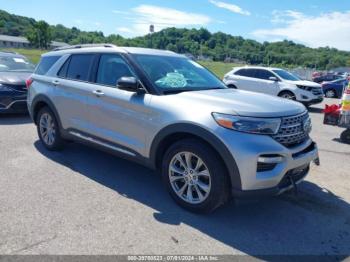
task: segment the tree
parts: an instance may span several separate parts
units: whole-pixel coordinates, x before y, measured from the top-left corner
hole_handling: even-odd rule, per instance
[[[51,30],[49,24],[48,24],[44,21],[39,21],[33,25],[29,30],[26,35],[27,38],[31,45],[37,48],[46,49],[48,49],[50,46],[52,38],[51,35]]]

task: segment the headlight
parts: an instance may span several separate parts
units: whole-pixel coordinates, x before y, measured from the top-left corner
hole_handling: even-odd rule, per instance
[[[272,135],[277,133],[279,129],[281,123],[281,119],[277,118],[260,118],[244,117],[225,114],[216,113],[212,113],[215,120],[220,126],[238,131],[242,132],[258,134]]]
[[[308,91],[311,91],[312,89],[312,87],[305,86],[301,85],[297,85],[298,88]]]
[[[14,90],[9,87],[5,85],[0,83],[0,92],[10,92]]]

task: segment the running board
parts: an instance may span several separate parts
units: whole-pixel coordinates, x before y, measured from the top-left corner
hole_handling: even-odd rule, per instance
[[[95,139],[89,136],[84,135],[80,133],[72,131],[69,131],[70,134],[74,136],[89,142],[94,143],[99,145],[119,152],[125,154],[135,157],[137,155],[127,150],[117,147],[101,141]]]

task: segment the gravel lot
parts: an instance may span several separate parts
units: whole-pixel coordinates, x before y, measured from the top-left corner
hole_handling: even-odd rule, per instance
[[[232,202],[209,215],[203,216],[192,214],[181,209],[172,201],[163,187],[159,176],[146,168],[99,151],[74,143],[69,144],[62,152],[48,152],[43,148],[38,140],[35,128],[28,117],[18,116],[0,116],[0,254],[217,254],[247,254],[257,258],[273,254],[311,254],[315,255],[332,254],[344,259],[350,255],[350,145],[342,144],[339,140],[340,128],[322,125],[321,104],[310,109],[313,122],[313,137],[319,145],[321,162],[320,168],[313,166],[310,174],[304,183],[300,185],[299,195],[288,194],[267,200],[236,203]],[[328,104],[336,102],[328,100]]]

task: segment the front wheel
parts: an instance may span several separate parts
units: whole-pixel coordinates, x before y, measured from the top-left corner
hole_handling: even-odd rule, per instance
[[[291,100],[296,100],[296,96],[291,92],[289,91],[284,91],[282,92],[278,95],[279,97]]]
[[[228,199],[229,186],[227,172],[222,160],[218,157],[216,152],[209,146],[194,139],[185,139],[173,144],[167,151],[163,159],[162,170],[163,179],[168,190],[173,199],[181,206],[190,211],[200,213],[207,213],[214,210]]]

